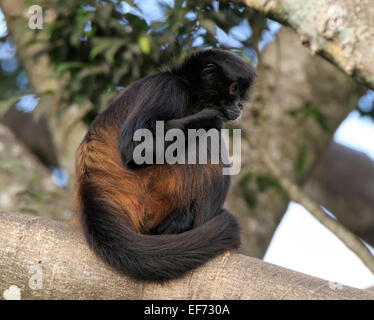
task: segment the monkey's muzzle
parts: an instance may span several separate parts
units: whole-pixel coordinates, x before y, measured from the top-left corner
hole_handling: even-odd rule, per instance
[[[223,111],[224,118],[229,121],[232,121],[238,119],[242,115],[243,105],[241,102],[239,102],[227,108]]]

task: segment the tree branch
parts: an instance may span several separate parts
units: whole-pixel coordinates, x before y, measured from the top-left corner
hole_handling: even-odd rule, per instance
[[[289,26],[297,32],[302,43],[310,49],[312,53],[319,54],[333,63],[346,73],[373,90],[374,88],[374,51],[372,48],[372,40],[374,37],[374,7],[370,1],[340,0],[299,1],[291,0],[240,0],[248,6],[281,23]]]
[[[374,205],[374,161],[364,153],[333,142],[325,152],[303,185],[302,190],[313,200],[320,204],[334,214],[342,224],[370,245],[374,246],[374,213],[373,209]]]
[[[59,220],[67,221],[71,219],[73,215],[73,209],[71,201],[71,195],[66,189],[58,187],[53,181],[51,174],[26,147],[25,145],[18,140],[10,130],[0,122],[0,161],[0,206],[1,210],[11,211],[11,210],[23,213],[36,214]],[[33,131],[28,131],[29,135]]]
[[[225,253],[182,278],[163,285],[136,281],[114,272],[91,253],[78,229],[71,225],[49,219],[19,214],[0,213],[0,294],[9,297],[9,291],[15,292],[19,287],[22,299],[190,299],[374,299],[374,292],[342,286],[329,286],[329,282],[263,262],[256,259],[236,254]],[[30,279],[38,267],[42,270],[42,289],[30,289]]]
[[[271,173],[281,186],[291,200],[300,204],[312,214],[315,218],[335,235],[351,250],[357,255],[374,275],[374,257],[366,246],[353,234],[341,224],[329,216],[322,210],[320,206],[306,196],[297,185],[287,178],[279,169],[273,160],[271,159],[270,154],[261,147],[261,153],[263,161]]]
[[[22,63],[33,91],[40,99],[34,114],[42,114],[46,116],[53,131],[52,140],[57,149],[61,165],[69,174],[72,178],[75,170],[74,163],[75,152],[79,144],[83,138],[87,130],[86,125],[80,121],[89,108],[87,102],[80,105],[74,104],[59,111],[58,116],[56,114],[56,108],[60,107],[60,98],[62,94],[63,87],[62,83],[64,79],[58,77],[52,65],[46,49],[50,45],[49,40],[43,32],[36,32],[28,27],[28,9],[25,5],[25,0],[1,0],[0,7],[6,19],[8,30],[12,40],[16,45],[18,57]],[[45,24],[44,28],[48,28],[49,19],[44,19]]]
[[[277,35],[276,40],[268,45],[262,53],[261,63],[257,68],[258,79],[250,103],[245,106],[243,115],[234,127],[242,129],[241,170],[240,174],[232,177],[232,184],[226,205],[239,219],[242,230],[242,245],[241,252],[252,257],[262,258],[283,215],[287,208],[289,201],[288,197],[277,188],[268,187],[261,190],[257,178],[270,175],[258,153],[256,146],[250,145],[250,139],[257,145],[264,135],[257,115],[266,111],[271,136],[264,143],[269,144],[272,155],[276,155],[276,160],[280,169],[287,177],[299,183],[305,180],[330,142],[333,133],[339,125],[355,107],[359,98],[366,90],[322,58],[310,55],[307,49],[300,44],[296,35],[286,28],[281,28]],[[330,130],[326,132],[314,116],[304,116],[303,111],[306,105],[310,105],[323,115]],[[295,169],[302,150],[305,150],[305,160],[300,171]],[[290,114],[297,110],[298,114],[294,116]]]

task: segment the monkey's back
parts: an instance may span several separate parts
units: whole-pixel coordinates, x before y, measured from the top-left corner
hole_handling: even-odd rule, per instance
[[[130,169],[123,166],[118,149],[118,141],[122,126],[128,116],[129,106],[117,104],[112,105],[95,119],[77,151],[76,158],[76,213],[81,214],[81,204],[82,197],[90,197],[109,205],[128,218],[135,230],[142,233],[146,233],[160,223],[172,212],[189,206],[194,202],[196,207],[204,210],[212,199],[211,194],[216,193],[212,200],[223,202],[228,188],[228,179],[222,175],[222,168],[221,164],[193,165],[181,164],[171,165],[167,164],[146,166],[138,169]],[[217,207],[223,203],[216,203]],[[205,205],[200,205],[203,201]]]

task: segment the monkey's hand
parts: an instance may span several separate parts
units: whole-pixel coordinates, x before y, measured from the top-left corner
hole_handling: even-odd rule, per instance
[[[189,129],[203,129],[208,130],[214,128],[220,130],[222,127],[222,121],[221,114],[217,110],[210,108],[206,108],[199,112],[185,117],[184,118],[169,120],[167,123],[167,129],[176,128],[183,130],[185,133]]]

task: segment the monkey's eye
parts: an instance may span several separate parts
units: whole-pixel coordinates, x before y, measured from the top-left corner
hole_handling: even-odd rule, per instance
[[[236,95],[239,91],[239,86],[238,82],[235,82],[231,83],[231,84],[229,88],[229,94],[232,95]]]

